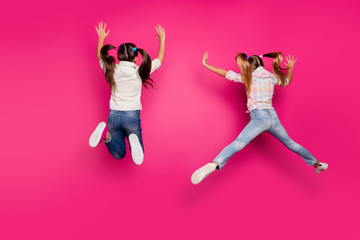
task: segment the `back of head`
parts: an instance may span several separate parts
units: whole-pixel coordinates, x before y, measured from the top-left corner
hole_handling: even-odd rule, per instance
[[[133,62],[135,58],[136,57],[138,56],[138,52],[136,47],[135,44],[131,43],[122,43],[118,48],[117,52],[118,60],[121,61],[126,61]]]

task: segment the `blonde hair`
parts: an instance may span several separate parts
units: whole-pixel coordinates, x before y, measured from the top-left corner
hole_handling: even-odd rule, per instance
[[[288,68],[282,68],[280,65],[283,59],[283,54],[280,52],[270,52],[272,53],[263,54],[263,57],[266,57],[273,58],[273,66],[272,66],[274,74],[277,77],[279,85],[281,85],[283,88],[287,83],[286,76],[284,72],[286,70],[288,70]]]
[[[256,55],[248,56],[244,53],[238,53],[235,58],[241,71],[242,79],[246,87],[247,91],[247,93],[251,93],[250,92],[252,81],[252,72],[256,69],[261,66],[263,67],[265,65],[260,57]],[[287,82],[286,81],[286,74],[283,72],[289,68],[283,68],[280,66],[281,62],[283,59],[283,54],[280,52],[270,52],[272,53],[267,53],[262,55],[262,57],[266,57],[273,58],[273,72],[281,86],[285,86]]]

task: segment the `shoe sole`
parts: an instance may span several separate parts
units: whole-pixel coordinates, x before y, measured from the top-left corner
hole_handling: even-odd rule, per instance
[[[199,183],[203,180],[213,172],[216,171],[211,169],[207,166],[205,166],[197,170],[192,174],[191,178],[191,182],[195,185]],[[206,169],[203,169],[204,168]]]
[[[137,135],[133,134],[130,134],[129,139],[129,143],[131,148],[131,152],[132,158],[135,164],[140,165],[142,164],[144,157],[144,155],[142,147],[138,138]]]
[[[91,135],[89,139],[89,143],[90,147],[91,147],[95,148],[99,143],[101,139],[100,139],[104,130],[106,126],[106,123],[104,122],[100,122],[94,131]]]

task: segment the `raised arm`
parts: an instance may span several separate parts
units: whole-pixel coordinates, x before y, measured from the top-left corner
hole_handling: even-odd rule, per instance
[[[159,25],[156,27],[157,35],[158,33],[157,37],[159,41],[159,46],[158,57],[157,57],[161,62],[162,63],[164,59],[165,51],[165,32],[164,28]]]
[[[286,58],[287,62],[285,64],[288,69],[287,74],[286,76],[288,80],[288,84],[290,84],[291,80],[292,80],[293,72],[294,65],[297,60],[296,58],[295,60],[295,56],[291,57],[290,55],[288,56],[286,56]]]
[[[204,55],[202,63],[204,67],[205,67],[211,71],[224,77],[227,75],[228,71],[227,71],[223,69],[212,66],[207,63],[208,59],[208,53],[207,51]]]
[[[104,26],[102,21],[101,21],[98,26],[98,29],[95,25],[95,28],[97,32],[99,37],[97,49],[97,56],[98,60],[101,60],[101,49],[103,46],[105,38],[107,37],[110,31],[110,30],[106,32],[106,22]]]

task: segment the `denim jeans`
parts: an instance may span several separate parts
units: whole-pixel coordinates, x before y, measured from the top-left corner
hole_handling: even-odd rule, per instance
[[[294,152],[301,156],[309,166],[313,165],[318,161],[306,149],[292,140],[288,135],[281,123],[275,110],[259,109],[253,109],[250,113],[251,120],[236,139],[229,145],[224,148],[220,153],[213,161],[218,164],[219,171],[226,163],[231,156],[242,149],[252,140],[261,133],[265,131],[270,133],[289,149]]]
[[[124,157],[126,152],[125,136],[129,140],[128,138],[130,134],[136,134],[143,149],[144,150],[142,135],[140,114],[140,110],[128,111],[122,111],[110,110],[108,118],[108,129],[110,137],[108,141],[104,141],[105,145],[112,156],[117,159],[120,159]]]

